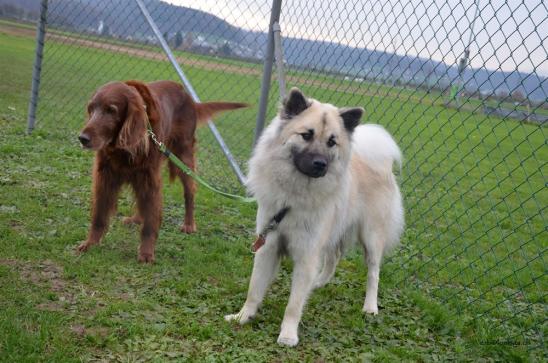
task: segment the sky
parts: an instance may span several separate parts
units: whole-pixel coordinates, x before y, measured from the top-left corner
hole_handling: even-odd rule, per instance
[[[336,42],[342,44],[376,50],[394,52],[400,55],[420,56],[455,65],[469,42],[472,22],[474,23],[470,48],[470,65],[475,68],[485,67],[492,70],[532,72],[548,77],[548,8],[545,0],[282,0],[280,23],[283,36]],[[266,30],[269,25],[271,1],[235,0],[169,0],[168,2],[209,12],[236,26],[250,30]],[[479,5],[479,17],[475,17]]]

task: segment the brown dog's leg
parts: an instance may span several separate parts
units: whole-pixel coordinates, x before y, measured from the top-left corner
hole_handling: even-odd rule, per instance
[[[113,175],[104,175],[107,173],[102,173],[94,172],[93,190],[92,213],[92,218],[90,230],[87,239],[77,247],[79,252],[85,252],[93,245],[98,244],[108,227],[109,220],[111,215],[115,209],[118,195],[121,185],[121,181]]]
[[[182,172],[178,172],[179,176],[184,188],[185,210],[185,214],[184,221],[180,228],[181,231],[185,233],[193,233],[197,231],[197,229],[194,218],[194,196],[196,192],[197,188],[195,183],[193,179],[189,176]],[[194,171],[195,169],[195,159],[193,154],[187,154],[182,155],[182,161]]]
[[[150,263],[154,262],[155,256],[155,245],[161,223],[162,205],[161,182],[159,172],[154,173],[158,175],[147,174],[138,178],[142,181],[133,184],[135,191],[137,202],[137,214],[142,218],[141,241],[138,258],[139,262]]]

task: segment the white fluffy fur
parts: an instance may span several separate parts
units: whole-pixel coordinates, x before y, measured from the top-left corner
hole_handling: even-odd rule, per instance
[[[286,253],[294,260],[294,268],[291,291],[277,343],[292,346],[298,344],[298,326],[307,297],[313,288],[323,286],[333,276],[336,265],[347,243],[359,241],[366,251],[366,262],[368,266],[367,291],[362,311],[374,314],[378,313],[377,294],[381,260],[384,253],[398,243],[404,224],[402,200],[392,169],[393,162],[401,163],[401,153],[393,139],[381,126],[368,124],[356,127],[352,136],[345,129],[337,108],[311,99],[311,106],[290,121],[276,117],[262,135],[250,161],[248,188],[258,200],[257,233],[261,232],[276,213],[285,206],[290,206],[290,210],[276,230],[268,234],[265,245],[256,253],[246,302],[238,313],[226,316],[226,320],[236,320],[243,324],[256,314],[268,287],[275,277],[282,255]],[[311,178],[298,171],[292,161],[291,148],[303,141],[298,133],[301,127],[313,127],[337,135],[338,146],[328,150],[332,157],[327,174],[319,178]]]
[[[402,163],[402,157],[400,149],[390,135],[382,126],[375,124],[365,124],[356,128],[353,133],[352,142],[353,151],[360,155],[367,164],[373,169],[381,171],[392,172],[392,166],[395,162],[400,168]]]

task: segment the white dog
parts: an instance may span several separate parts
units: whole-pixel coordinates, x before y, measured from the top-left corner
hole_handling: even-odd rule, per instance
[[[393,139],[380,125],[359,125],[363,108],[339,108],[307,98],[297,89],[293,88],[278,114],[262,135],[250,161],[248,188],[258,201],[258,211],[256,221],[259,238],[255,244],[257,250],[246,301],[239,313],[225,316],[228,321],[235,320],[243,324],[256,314],[268,288],[275,276],[282,256],[289,255],[294,261],[291,291],[278,339],[279,344],[294,346],[298,343],[298,327],[306,300],[313,288],[322,286],[330,280],[345,246],[356,239],[364,247],[368,269],[367,286],[363,312],[378,314],[377,293],[381,261],[384,253],[397,244],[404,227],[404,215],[401,196],[392,168],[394,162],[401,163],[401,153]]]

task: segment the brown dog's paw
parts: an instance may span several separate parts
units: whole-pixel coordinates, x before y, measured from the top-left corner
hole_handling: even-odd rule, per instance
[[[197,228],[195,223],[194,222],[190,224],[182,224],[180,228],[181,232],[189,234],[194,233],[197,231]]]
[[[142,263],[154,263],[155,259],[155,258],[154,254],[146,253],[140,253],[138,259],[139,262]]]
[[[142,218],[136,215],[129,217],[125,217],[122,219],[122,223],[125,225],[138,224],[142,224]]]
[[[89,241],[83,241],[77,248],[77,252],[82,253],[87,251],[92,245],[92,243],[87,242]]]

